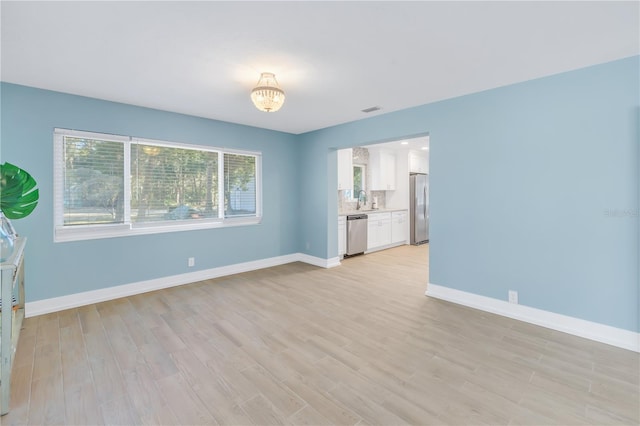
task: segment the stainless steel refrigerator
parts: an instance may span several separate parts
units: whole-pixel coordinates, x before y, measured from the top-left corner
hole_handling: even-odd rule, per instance
[[[427,174],[412,174],[410,176],[410,244],[415,245],[426,243],[429,241],[429,182]]]

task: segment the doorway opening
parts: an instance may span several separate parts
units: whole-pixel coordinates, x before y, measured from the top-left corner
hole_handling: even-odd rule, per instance
[[[364,144],[338,151],[338,186],[337,190],[339,255],[342,259],[346,251],[347,237],[346,217],[351,214],[359,213],[368,215],[368,238],[366,254],[403,247],[403,254],[407,256],[416,255],[418,260],[422,261],[426,271],[425,284],[428,283],[429,223],[429,190],[430,138],[428,133],[423,135],[370,144]],[[413,199],[419,194],[418,201]]]

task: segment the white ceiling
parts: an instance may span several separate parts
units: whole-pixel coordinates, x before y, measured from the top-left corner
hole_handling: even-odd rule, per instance
[[[639,1],[616,2],[394,2],[303,2],[186,2],[19,2],[1,1],[1,77],[4,81],[288,132],[296,134],[440,100],[639,54]],[[274,72],[287,96],[284,107],[277,113],[265,113],[254,109],[248,94],[262,71]],[[366,115],[360,111],[371,106],[381,106],[383,110]]]

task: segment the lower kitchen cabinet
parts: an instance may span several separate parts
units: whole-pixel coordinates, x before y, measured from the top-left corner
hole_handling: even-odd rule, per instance
[[[338,219],[338,256],[343,257],[346,252],[346,216],[339,216]]]
[[[406,243],[408,238],[407,219],[407,211],[395,211],[391,213],[391,243]]]
[[[384,213],[370,213],[368,216],[368,240],[367,249],[370,250],[379,247],[391,244],[391,212],[386,212]]]

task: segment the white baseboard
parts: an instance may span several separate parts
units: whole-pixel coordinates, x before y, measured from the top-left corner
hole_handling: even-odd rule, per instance
[[[339,257],[336,257],[328,259],[324,259],[316,257],[301,253],[298,253],[299,257],[299,261],[324,268],[330,268],[335,267],[340,265],[340,261]]]
[[[425,295],[489,312],[581,337],[637,352],[640,352],[640,333],[635,332],[551,312],[543,310],[483,296],[429,283]]]
[[[328,268],[340,265],[339,258],[324,259],[301,253],[292,254],[214,268],[127,284],[52,298],[25,303],[25,317],[31,317],[64,310],[152,291],[201,281],[244,272],[252,271],[299,261],[324,268]]]

